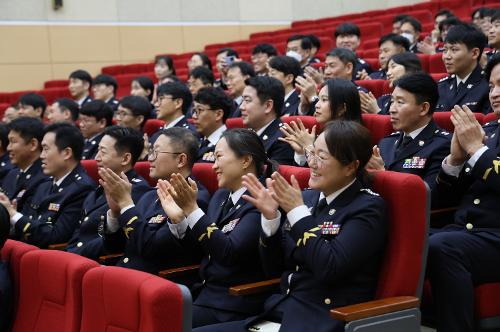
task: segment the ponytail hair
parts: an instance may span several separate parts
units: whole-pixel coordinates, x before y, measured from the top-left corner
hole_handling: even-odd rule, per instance
[[[241,158],[245,156],[251,156],[256,169],[256,174],[258,178],[266,177],[270,177],[270,175],[278,169],[277,163],[269,159],[267,155],[262,141],[258,135],[252,130],[240,128],[227,130],[222,134],[221,138],[225,138],[228,145],[237,157]]]

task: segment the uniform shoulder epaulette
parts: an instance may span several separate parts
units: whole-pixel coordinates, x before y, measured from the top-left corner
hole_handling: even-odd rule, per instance
[[[364,59],[358,58],[358,60],[361,64],[365,64],[367,62],[363,60]]]
[[[440,136],[448,137],[450,134],[451,133],[447,131],[442,129],[436,129],[434,132],[435,135]]]
[[[397,136],[400,135],[400,131],[397,131],[390,133],[387,137]]]
[[[439,83],[444,82],[450,79],[454,78],[454,75],[449,75],[451,76],[447,76],[442,78],[437,82]]]
[[[136,178],[134,178],[133,177],[132,182],[137,183],[141,182],[143,180]]]
[[[365,192],[374,196],[380,196],[379,194],[374,192],[370,189],[366,188],[362,188],[361,190],[360,188],[360,191]]]
[[[484,124],[483,127],[491,127],[498,126],[500,122],[500,119],[492,121],[491,121]]]

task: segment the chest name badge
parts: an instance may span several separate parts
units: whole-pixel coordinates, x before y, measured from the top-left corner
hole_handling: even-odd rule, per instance
[[[166,217],[162,215],[158,215],[153,217],[148,221],[148,223],[153,224],[157,224],[162,223],[165,218]]]
[[[50,203],[48,209],[50,211],[55,211],[55,212],[59,211],[60,207],[60,204],[54,203]]]
[[[427,158],[416,157],[412,157],[414,158],[405,159],[403,166],[404,169],[422,169],[425,167],[426,159]]]
[[[329,221],[325,222],[321,225],[321,234],[324,235],[337,235],[340,231],[340,226],[342,225]]]
[[[223,227],[221,231],[224,233],[227,233],[232,231],[236,226],[239,222],[240,219],[238,218],[231,221]]]

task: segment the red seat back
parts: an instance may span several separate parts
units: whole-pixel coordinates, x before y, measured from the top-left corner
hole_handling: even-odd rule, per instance
[[[434,112],[433,115],[434,120],[438,126],[439,127],[451,133],[455,132],[454,131],[454,126],[451,120],[451,112]],[[481,125],[484,123],[484,115],[480,113],[474,113],[475,116],[478,121]]]
[[[319,133],[321,130],[321,124],[317,123],[317,122],[314,116],[284,116],[280,118],[283,123],[285,123],[289,124],[294,121],[294,122],[298,123],[299,118],[302,123],[303,123],[304,127],[308,129],[308,130],[312,130],[313,127],[316,126],[316,133]]]
[[[376,298],[383,298],[397,296],[420,296],[424,277],[427,246],[429,214],[429,207],[428,190],[422,179],[416,175],[387,171],[375,173],[373,181],[373,190],[383,197],[387,205],[389,223],[386,252],[380,272]]]
[[[240,117],[236,118],[230,118],[226,120],[225,124],[228,129],[241,128],[247,128],[247,126],[243,123],[243,119]]]
[[[82,166],[85,170],[88,175],[97,183],[100,183],[98,182],[100,178],[98,173],[98,169],[96,160],[90,160],[92,159],[88,160],[81,160],[81,162],[80,162]]]
[[[145,179],[149,184],[150,186],[155,187],[157,182],[157,180],[150,177],[150,165],[149,161],[143,161],[141,162],[137,162],[134,167],[134,169],[137,173],[139,175]]]
[[[48,331],[75,332],[79,331],[81,319],[82,301],[82,282],[84,274],[89,270],[99,265],[95,262],[80,256],[62,251],[50,250],[32,250],[24,255],[21,261],[20,292],[16,317],[12,332],[27,332],[32,331],[43,332]]]
[[[384,85],[386,81],[387,80],[373,79],[371,80],[358,80],[354,82],[357,84],[365,88],[371,92],[377,98],[383,95],[384,93]]]
[[[155,119],[148,119],[144,124],[144,126],[143,131],[150,137],[153,135],[164,126],[165,122],[163,120]]]
[[[498,121],[499,119],[499,117],[494,113],[489,113],[485,115],[483,119],[483,122],[486,123],[494,121]]]
[[[117,267],[101,267],[89,271],[85,274],[83,282],[83,308],[81,328],[80,332],[111,331],[128,331],[132,332],[149,331],[186,331],[191,324],[191,315],[190,311],[191,297],[187,288],[153,275],[139,271]]]
[[[291,183],[291,176],[294,175],[298,182],[301,189],[302,190],[303,190],[309,187],[309,183],[308,185],[310,174],[310,169],[306,167],[301,167],[284,165],[280,165],[278,170],[281,175],[290,183]]]
[[[372,140],[372,145],[377,145],[381,139],[393,132],[392,125],[390,121],[390,116],[386,115],[370,114],[362,114],[363,125],[368,128],[371,134]]]
[[[447,72],[444,63],[442,59],[442,55],[443,54],[439,53],[438,54],[434,54],[429,56],[429,73],[440,73]]]
[[[193,176],[204,185],[211,195],[218,190],[218,183],[216,174],[212,168],[213,164],[211,163],[196,163],[193,165],[192,172]]]

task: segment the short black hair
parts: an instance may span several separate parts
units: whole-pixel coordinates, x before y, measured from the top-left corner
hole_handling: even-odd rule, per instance
[[[487,7],[485,7],[484,6],[478,8],[471,13],[471,18],[473,19],[476,13],[479,13],[479,17],[482,19],[486,17],[490,16],[494,13],[491,13],[495,10]]]
[[[423,72],[416,72],[403,75],[402,77],[394,82],[394,87],[398,87],[404,90],[409,92],[414,95],[417,103],[420,104],[427,102],[430,104],[429,115],[433,114],[439,98],[438,86],[434,79],[428,74]]]
[[[325,58],[329,56],[333,57],[337,57],[345,65],[348,63],[352,63],[353,67],[353,70],[356,65],[357,59],[356,55],[352,50],[343,48],[337,48],[330,50],[325,56]]]
[[[26,143],[35,138],[40,144],[44,135],[44,126],[41,120],[37,118],[27,117],[21,117],[13,120],[9,125],[9,131],[13,131],[19,134],[19,135]]]
[[[305,50],[309,50],[312,49],[312,44],[310,39],[303,35],[299,34],[295,35],[290,36],[287,40],[287,44],[288,43],[292,41],[300,40],[301,42],[301,48]]]
[[[150,92],[148,96],[148,100],[151,101],[154,93],[154,83],[149,77],[145,76],[139,76],[135,78],[132,80],[136,82],[145,90],[149,90]]]
[[[154,63],[156,64],[160,61],[162,60],[165,61],[165,62],[171,71],[171,75],[176,75],[176,73],[173,60],[171,56],[167,55],[159,55],[155,57],[155,59]]]
[[[202,66],[209,69],[211,72],[212,70],[212,63],[210,59],[207,54],[200,52],[194,52],[192,56],[196,55],[200,57],[202,61]]]
[[[334,78],[326,81],[325,85],[328,91],[329,106],[331,114],[331,119],[334,120],[338,119],[349,120],[362,123],[360,96],[356,85],[350,80],[339,78]],[[339,113],[344,109],[344,113]]]
[[[256,75],[252,65],[250,63],[243,61],[237,61],[239,62],[234,62],[229,65],[228,70],[234,68],[239,68],[241,73],[243,76],[247,75],[251,77],[253,77]]]
[[[10,231],[10,218],[6,208],[2,205],[0,205],[0,250],[3,248],[5,243],[9,237]]]
[[[401,65],[406,68],[405,69],[406,73],[408,73],[422,71],[422,67],[420,58],[414,53],[410,52],[403,52],[405,53],[401,53],[393,55],[389,60],[390,62],[391,60],[395,63]]]
[[[93,85],[105,84],[103,85],[107,86],[112,86],[113,88],[113,94],[116,94],[118,86],[116,79],[113,76],[105,74],[98,74],[100,75],[96,76],[93,82]]]
[[[39,94],[35,93],[26,93],[28,94],[24,94],[19,98],[18,103],[20,105],[26,105],[31,106],[35,109],[40,108],[42,109],[40,117],[43,118],[47,105],[47,103],[45,97]]]
[[[500,21],[500,10],[496,10],[491,17],[491,21],[492,25],[495,21]]]
[[[287,56],[275,56],[269,60],[269,67],[283,73],[285,76],[291,74],[292,74],[294,79],[292,84],[295,84],[296,77],[302,75],[302,69],[300,63],[294,58]]]
[[[406,51],[408,51],[410,46],[408,39],[398,34],[392,33],[385,35],[380,38],[378,46],[380,47],[382,44],[388,41],[391,41],[394,45],[403,47]]]
[[[192,167],[197,159],[199,146],[198,145],[198,139],[192,131],[186,128],[180,127],[170,127],[172,128],[163,129],[161,134],[169,138],[170,142],[170,146],[174,149],[175,152],[185,153],[187,156],[189,168],[193,168]]]
[[[439,11],[434,15],[434,19],[435,19],[439,16],[441,16],[445,15],[447,17],[445,18],[453,17],[455,16],[451,10],[447,9],[443,9]]]
[[[410,16],[407,14],[398,14],[393,17],[393,19],[392,23],[402,22],[404,20]]]
[[[194,99],[198,103],[202,104],[207,105],[213,110],[222,109],[224,114],[223,117],[224,122],[227,119],[234,108],[234,104],[232,100],[222,89],[213,87],[207,87],[199,90]]]
[[[413,27],[416,32],[422,32],[422,25],[416,18],[409,16],[400,22],[403,24],[408,23]]]
[[[80,106],[73,100],[68,98],[60,98],[55,100],[55,101],[63,111],[67,110],[71,113],[71,117],[73,121],[76,121],[78,118]]]
[[[355,24],[351,23],[347,22],[349,23],[343,23],[337,26],[334,33],[335,37],[341,36],[344,35],[355,35],[359,38],[361,37],[361,33],[359,27]]]
[[[105,102],[101,100],[92,100],[92,101],[85,103],[80,110],[80,114],[88,116],[93,117],[99,122],[102,118],[106,120],[106,126],[110,126],[112,124],[113,112],[112,108]]]
[[[245,84],[254,88],[261,103],[262,103],[270,99],[273,101],[273,108],[277,117],[281,114],[284,102],[285,92],[284,88],[281,82],[275,78],[267,76],[256,76],[245,80]]]
[[[48,125],[45,129],[45,134],[53,132],[55,135],[55,144],[58,150],[61,151],[67,148],[71,148],[73,155],[73,159],[76,161],[80,161],[82,156],[84,144],[84,138],[80,131],[76,126],[66,123],[53,123],[55,124]]]
[[[440,32],[444,32],[442,31],[446,28],[444,27],[449,27],[457,25],[462,24],[462,22],[459,18],[455,17],[451,16],[453,17],[449,17],[439,23],[438,28]]]
[[[270,56],[275,56],[277,55],[277,51],[275,47],[273,45],[266,43],[259,43],[261,44],[257,44],[252,50],[252,55],[258,54],[261,53],[267,54],[267,56],[272,57]]]
[[[191,78],[196,79],[202,80],[203,84],[208,84],[213,85],[215,80],[215,78],[213,72],[209,69],[206,67],[201,66],[193,68],[189,74],[189,77],[193,77]]]
[[[171,95],[173,99],[182,99],[183,101],[182,109],[182,113],[185,114],[189,111],[192,103],[193,97],[191,93],[185,84],[178,82],[167,82],[169,83],[162,84],[158,87],[157,92],[158,97],[165,95]]]
[[[500,64],[500,53],[497,53],[492,56],[492,57],[488,62],[485,68],[485,76],[488,82],[490,80],[491,74],[491,73],[496,66]]]
[[[151,116],[152,106],[149,101],[142,97],[136,96],[126,96],[120,100],[120,105],[125,108],[131,111],[134,116],[142,116],[145,118],[141,124],[141,128],[147,120]]]
[[[7,147],[9,143],[8,136],[9,131],[10,129],[8,125],[4,123],[0,123],[0,142],[2,150],[5,152],[7,151]]]
[[[217,51],[216,55],[218,55],[222,53],[227,53],[226,56],[233,56],[237,58],[239,57],[239,55],[237,51],[231,48],[225,47],[227,48],[222,48]]]
[[[462,23],[454,26],[449,29],[447,35],[445,39],[445,43],[452,44],[464,44],[468,50],[472,50],[473,48],[477,48],[481,51],[477,60],[479,62],[480,59],[485,46],[488,44],[488,40],[484,33],[477,28],[471,24]]]
[[[69,76],[69,79],[78,79],[82,81],[90,83],[89,84],[89,88],[92,84],[92,77],[87,71],[83,70],[75,70],[77,71],[73,71]]]
[[[131,128],[118,126],[117,125],[106,128],[103,135],[108,135],[116,140],[114,147],[117,152],[121,154],[128,152],[131,154],[131,161],[132,167],[138,161],[144,148],[144,141],[142,133],[138,131]]]
[[[321,47],[321,42],[319,38],[315,35],[313,34],[309,34],[304,36],[311,41],[311,44],[319,50]]]

